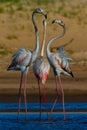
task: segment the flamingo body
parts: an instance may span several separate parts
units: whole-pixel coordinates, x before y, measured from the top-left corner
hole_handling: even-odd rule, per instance
[[[62,49],[64,48],[59,48],[58,52],[54,54],[55,53],[51,53],[51,55],[49,57],[49,61],[52,67],[53,67],[54,75],[56,75],[60,76],[60,74],[69,75],[67,76],[72,76],[73,78],[73,75],[70,68],[70,60],[72,60],[72,59],[67,57],[66,52]]]
[[[31,60],[32,55],[32,51],[22,48],[20,48],[12,57],[12,61],[9,67],[8,66],[8,70],[18,70],[22,72],[22,73],[26,73],[26,72],[29,67],[28,66]]]
[[[58,19],[56,19],[51,22],[54,23],[55,23],[59,25],[63,28],[63,30],[62,34],[58,35],[57,35],[49,40],[47,44],[46,52],[48,60],[53,69],[55,78],[56,86],[57,95],[53,105],[51,111],[52,112],[56,103],[58,99],[59,94],[59,90],[61,87],[62,95],[62,101],[64,116],[64,120],[65,118],[65,114],[64,99],[64,91],[61,83],[60,74],[62,74],[74,77],[72,72],[70,68],[70,61],[71,59],[67,57],[67,55],[65,51],[64,52],[63,48],[59,48],[58,52],[56,53],[52,53],[50,50],[50,46],[52,43],[53,42],[57,39],[58,39],[64,36],[66,30],[65,25],[63,21]],[[59,80],[59,84],[58,82]]]
[[[50,69],[50,66],[48,61],[45,57],[39,56],[41,57],[38,57],[34,63],[33,68],[35,74],[38,80],[39,80],[43,83],[41,84],[45,84],[46,80],[48,77]]]

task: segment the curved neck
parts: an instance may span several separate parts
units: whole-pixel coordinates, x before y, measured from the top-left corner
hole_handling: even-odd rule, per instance
[[[40,56],[43,56],[44,54],[45,41],[46,35],[46,24],[43,23],[43,35],[41,48]]]
[[[39,50],[39,38],[38,29],[34,18],[35,12],[33,12],[32,16],[32,20],[34,27],[36,40],[36,45],[34,51],[33,49],[32,62],[36,59],[37,54]]]
[[[63,37],[66,31],[65,25],[63,28],[63,32],[59,35],[57,35],[49,40],[47,44],[46,52],[47,56],[48,58],[51,53],[50,48],[51,45],[55,40],[60,38]]]
[[[32,15],[32,21],[34,26],[35,32],[38,32],[38,29],[34,18],[35,12],[33,12]]]

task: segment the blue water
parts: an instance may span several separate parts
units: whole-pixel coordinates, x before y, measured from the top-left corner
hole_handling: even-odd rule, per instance
[[[20,116],[20,120],[17,120],[17,112],[1,112],[0,115],[0,130],[87,130],[87,111],[86,113],[87,107],[87,103],[65,103],[65,107],[67,111],[66,114],[66,120],[64,120],[64,117],[62,112],[53,112],[51,115],[49,112],[50,118],[50,120],[47,120],[47,116],[45,112],[42,113],[42,117],[41,121],[39,118],[40,116],[39,112],[28,112],[28,118],[29,119],[25,120],[25,113],[21,113]],[[13,110],[17,110],[18,106],[17,103],[0,103],[0,110],[9,110],[9,111],[13,109]],[[28,108],[30,108],[32,110],[36,109],[39,110],[39,103],[28,103]],[[55,106],[55,110],[56,109],[62,110],[62,106],[61,103],[59,103]],[[48,106],[49,109],[52,105],[51,103],[50,103],[46,105]],[[45,109],[45,105],[43,104],[42,103],[42,108]],[[24,105],[22,103],[21,108],[24,109]],[[72,112],[72,111],[73,110],[80,110],[76,112]],[[81,110],[85,110],[85,112],[81,112]],[[71,112],[67,112],[69,111],[67,110],[71,111]]]
[[[86,111],[87,109],[87,103],[85,102],[80,102],[72,103],[68,102],[70,103],[65,103],[65,109],[69,111],[70,109],[72,111],[73,110],[77,111],[82,110]],[[0,110],[15,110],[13,109],[17,110],[18,108],[18,104],[16,103],[0,103]],[[29,110],[39,110],[40,106],[39,103],[27,103],[27,108],[28,106]],[[52,105],[54,104],[51,103],[47,103],[47,104],[46,106],[43,102],[42,104],[42,109],[45,110],[46,108],[51,109]],[[57,103],[55,106],[55,110],[62,110],[62,104],[61,103]],[[24,109],[24,103],[21,103],[21,109]]]

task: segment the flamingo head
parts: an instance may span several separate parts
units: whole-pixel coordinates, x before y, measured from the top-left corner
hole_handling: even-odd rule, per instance
[[[34,13],[39,13],[45,16],[45,19],[47,19],[47,15],[45,11],[39,8],[35,8]]]
[[[54,19],[52,22],[52,24],[56,23],[63,27],[65,27],[65,24],[62,20],[58,19]]]

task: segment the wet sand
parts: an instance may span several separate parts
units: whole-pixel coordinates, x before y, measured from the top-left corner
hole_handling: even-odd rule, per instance
[[[86,65],[76,64],[72,64],[71,67],[74,74],[74,78],[69,77],[65,76],[61,76],[61,78],[65,94],[65,102],[86,102],[87,100],[87,67]],[[15,71],[3,71],[5,72],[1,72],[0,77],[0,102],[17,102],[18,98],[18,91],[19,87],[20,73]],[[28,76],[27,93],[27,101],[30,102],[38,102],[39,100],[38,90],[37,81],[31,69],[29,74],[28,72]],[[49,102],[54,100],[56,95],[56,90],[54,76],[52,70],[51,71],[49,77],[46,84],[47,92],[47,101]],[[41,92],[43,95],[43,87],[41,84]],[[59,102],[61,99],[61,90],[59,96]],[[22,90],[22,96],[23,94],[23,88]],[[23,98],[22,101],[24,101]]]

